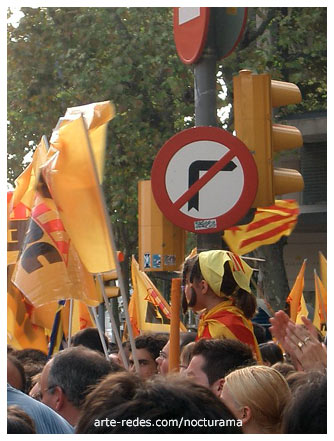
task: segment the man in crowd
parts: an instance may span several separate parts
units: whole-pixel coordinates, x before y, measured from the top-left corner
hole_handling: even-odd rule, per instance
[[[227,339],[200,339],[193,348],[193,354],[189,365],[185,372],[187,376],[193,379],[196,383],[204,386],[211,390],[216,396],[220,397],[224,381],[224,377],[231,371],[241,367],[256,364],[251,348],[247,345],[237,340]]]
[[[160,353],[160,352],[166,344],[168,340],[168,337],[160,334],[149,334],[136,337],[135,341],[136,351],[136,356],[138,360],[139,366],[139,376],[144,379],[149,378],[157,373],[157,364],[156,360]],[[133,357],[132,351],[129,356],[129,370],[135,373],[135,369]]]
[[[97,352],[81,345],[76,347],[70,347],[54,355],[50,361],[45,366],[42,373],[40,381],[41,395],[41,401],[53,409],[67,420],[72,426],[76,425],[79,415],[81,406],[90,387],[96,385],[101,379],[112,371],[111,363]]]

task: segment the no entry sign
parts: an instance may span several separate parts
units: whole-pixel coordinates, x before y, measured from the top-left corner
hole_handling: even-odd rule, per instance
[[[258,184],[257,168],[254,159],[246,146],[236,137],[224,130],[214,127],[197,127],[182,131],[168,140],[160,150],[154,161],[151,174],[152,191],[157,204],[165,216],[173,223],[189,231],[197,233],[211,233],[221,231],[234,225],[246,214],[255,198]]]
[[[209,23],[210,8],[206,7],[174,7],[174,39],[178,55],[183,63],[189,64],[195,63],[200,57],[206,41]]]

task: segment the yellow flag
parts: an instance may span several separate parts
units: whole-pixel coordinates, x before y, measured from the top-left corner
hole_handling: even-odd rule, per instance
[[[93,155],[91,149],[88,135],[83,118],[79,117],[59,129],[56,136],[51,141],[49,159],[42,168],[42,172],[50,192],[56,205],[65,228],[82,262],[90,273],[100,273],[115,270],[116,266],[111,243],[107,213],[102,192],[100,188]]]
[[[276,200],[274,205],[267,207],[263,207],[257,208],[253,221],[248,224],[235,226],[225,230],[223,238],[230,250],[239,255],[247,254],[260,246],[276,243],[283,235],[287,236],[291,234],[297,222],[299,211],[298,203],[294,200]]]
[[[139,270],[139,265],[133,256],[131,270],[132,276],[133,292],[132,297],[135,295],[131,308],[136,308],[136,310],[130,310],[129,315],[133,317],[132,323],[136,323],[136,328],[133,325],[134,333],[136,329],[141,332],[170,332],[170,325],[171,311],[170,306],[149,278],[145,272]],[[182,322],[180,322],[180,330],[186,333],[186,329]]]
[[[82,115],[85,122],[97,170],[100,184],[102,183],[104,166],[106,132],[108,123],[115,115],[115,109],[113,104],[109,101],[94,103],[76,107],[68,108],[65,115],[61,120],[59,126],[62,126]]]
[[[77,300],[73,300],[72,330],[72,336],[79,331],[88,327],[97,327],[91,317],[90,313],[86,304],[82,302]],[[67,301],[62,311],[62,318],[64,334],[67,339],[69,328],[69,320],[70,308],[69,301]]]
[[[96,290],[93,277],[87,271],[81,262],[64,228],[52,199],[42,196],[43,189],[41,192],[37,192],[32,210],[29,226],[29,230],[25,237],[12,279],[13,282],[29,301],[35,307],[59,300],[70,298],[76,298],[92,306],[97,306],[102,300]],[[44,188],[41,183],[40,189]]]
[[[289,295],[286,300],[290,305],[290,317],[293,322],[296,322],[297,314],[300,307],[301,298],[303,293],[304,285],[304,276],[306,264],[306,259],[305,259],[298,274],[294,284],[291,290]]]
[[[308,311],[305,300],[303,294],[302,294],[301,298],[300,307],[298,311],[296,320],[296,324],[303,324],[303,322],[301,318],[303,316],[308,317]]]
[[[316,292],[318,311],[319,311],[321,324],[326,324],[327,322],[327,293],[322,282],[317,274],[315,270],[314,269],[315,285],[315,294]]]
[[[326,296],[327,294],[327,261],[323,254],[319,250],[319,256],[320,274],[320,278],[324,287],[326,291]]]
[[[9,265],[8,268],[7,284],[8,282],[7,293],[7,344],[19,350],[27,348],[39,349],[45,353],[47,353],[47,338],[44,331],[44,328],[33,324],[26,304],[24,298],[14,285],[11,282],[11,275],[14,265]]]

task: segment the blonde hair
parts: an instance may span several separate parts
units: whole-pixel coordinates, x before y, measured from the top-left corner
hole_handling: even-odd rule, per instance
[[[255,365],[235,370],[225,377],[225,384],[234,400],[236,405],[241,407],[248,406],[251,410],[252,420],[267,433],[280,433],[284,408],[291,398],[291,393],[287,382],[283,376],[273,368],[266,366]]]

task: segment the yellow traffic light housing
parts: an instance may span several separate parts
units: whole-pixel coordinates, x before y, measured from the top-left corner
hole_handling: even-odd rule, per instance
[[[138,182],[138,225],[139,247],[139,266],[142,271],[178,271],[184,260],[185,254],[185,230],[178,227],[167,220],[158,207],[152,193],[150,180],[147,180]]]
[[[253,154],[258,170],[259,182],[258,191],[252,207],[268,206],[274,203],[275,195],[302,191],[304,186],[303,178],[298,171],[289,169],[273,168],[273,156],[274,152],[296,148],[303,145],[302,135],[296,127],[277,124],[273,124],[272,117],[272,108],[301,102],[301,93],[296,84],[272,80],[269,73],[256,75],[248,70],[243,70],[233,78],[234,100],[234,124],[237,137],[242,140]]]

